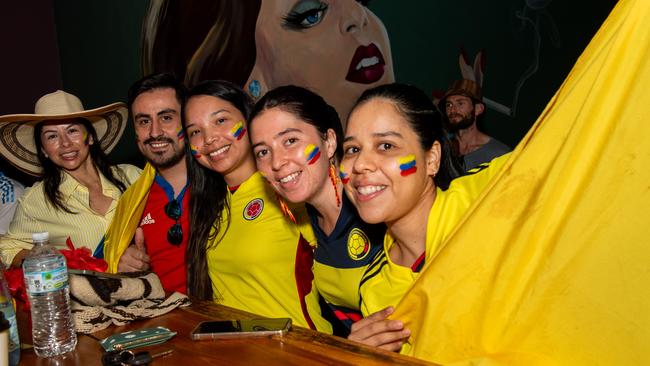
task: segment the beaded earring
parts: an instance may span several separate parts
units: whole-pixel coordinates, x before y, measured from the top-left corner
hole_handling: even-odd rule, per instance
[[[295,224],[297,224],[297,221],[295,217],[290,209],[286,203],[278,193],[275,193],[275,195],[280,207],[283,214],[287,217]]]
[[[336,197],[337,207],[340,207],[341,203],[341,200],[340,195],[338,191],[338,185],[337,187],[338,179],[339,179],[337,173],[336,175],[335,167],[332,161],[330,161],[329,172],[329,177],[332,184],[334,188]]]

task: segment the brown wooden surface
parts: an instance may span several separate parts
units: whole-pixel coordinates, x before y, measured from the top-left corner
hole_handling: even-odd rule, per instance
[[[191,306],[173,311],[163,316],[152,319],[137,321],[122,327],[113,327],[88,335],[80,335],[75,351],[62,356],[46,359],[37,357],[32,350],[22,350],[20,365],[101,365],[101,357],[103,350],[97,340],[119,332],[159,326],[164,326],[178,333],[174,338],[160,345],[138,348],[137,351],[149,351],[154,353],[170,349],[174,352],[167,357],[154,359],[152,366],[172,365],[176,366],[205,365],[297,365],[301,366],[308,365],[432,365],[421,360],[361,345],[347,340],[295,326],[285,335],[281,337],[244,338],[224,340],[212,340],[192,341],[189,333],[199,322],[211,319],[220,320],[254,318],[254,315],[209,302],[194,301]]]

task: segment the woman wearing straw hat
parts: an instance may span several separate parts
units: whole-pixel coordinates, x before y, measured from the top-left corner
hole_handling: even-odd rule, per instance
[[[42,97],[36,102],[34,114],[19,114],[0,116],[0,154],[16,167],[31,175],[40,176],[42,180],[26,190],[20,200],[7,235],[0,238],[0,256],[5,264],[20,265],[31,246],[31,233],[49,231],[51,244],[63,248],[69,238],[76,247],[87,247],[96,253],[101,253],[100,242],[113,216],[117,201],[126,188],[139,177],[140,171],[137,167],[129,165],[111,165],[106,156],[116,145],[124,131],[127,120],[127,107],[121,102],[90,110],[84,110],[82,103],[76,96],[60,90]]]

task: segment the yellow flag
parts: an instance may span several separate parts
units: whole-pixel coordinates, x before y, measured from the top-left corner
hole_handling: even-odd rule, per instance
[[[104,242],[104,257],[109,266],[106,272],[116,273],[118,269],[119,259],[131,242],[138,226],[146,204],[147,197],[156,173],[153,167],[147,163],[139,179],[126,190],[118,202],[113,219],[105,235]]]
[[[429,263],[410,291],[399,304],[393,318],[404,320],[412,332],[411,342],[403,349],[404,353],[442,364],[477,365],[650,365],[650,0],[622,0],[617,5],[582,55],[565,81],[531,130],[515,150],[512,156],[437,255]]]

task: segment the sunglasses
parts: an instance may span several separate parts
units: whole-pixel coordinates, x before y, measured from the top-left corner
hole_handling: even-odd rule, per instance
[[[182,210],[181,204],[175,199],[165,205],[165,214],[171,219],[177,221],[169,229],[167,233],[167,239],[169,243],[173,245],[178,246],[182,243],[183,239],[183,233],[181,224],[178,222],[181,216]]]

